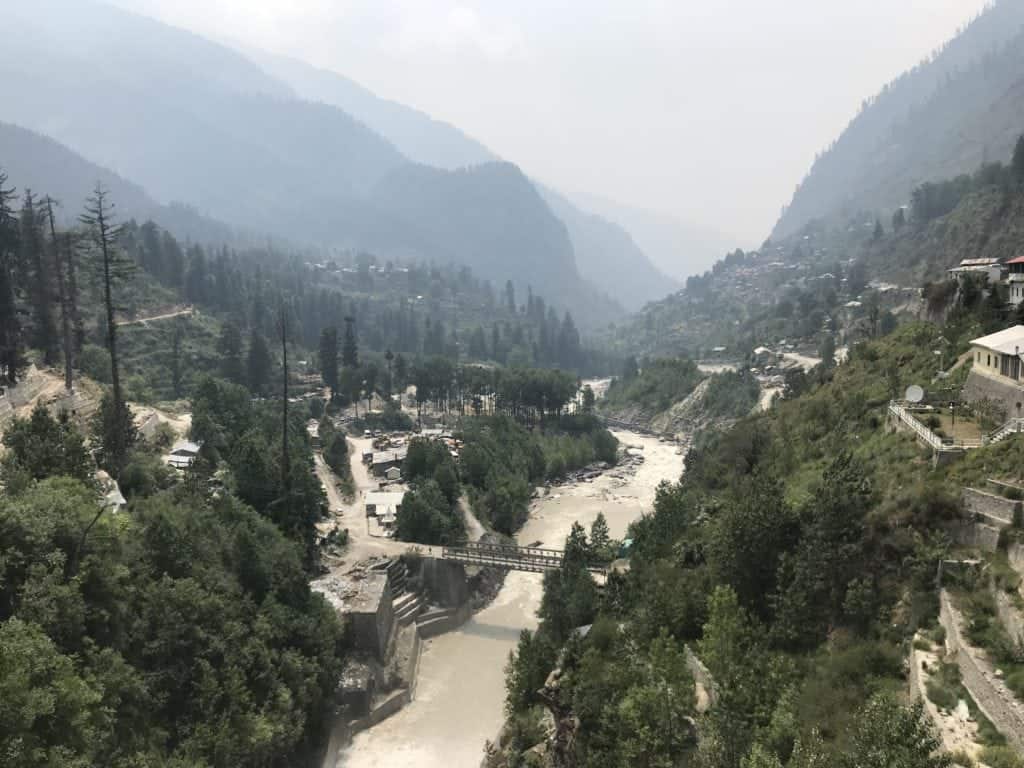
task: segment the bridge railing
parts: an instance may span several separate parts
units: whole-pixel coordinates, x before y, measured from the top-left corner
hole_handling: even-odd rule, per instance
[[[535,547],[523,547],[474,543],[457,545],[446,545],[442,547],[442,558],[468,564],[487,565],[515,570],[538,572],[560,568],[564,558],[564,551]],[[591,572],[602,573],[606,570],[604,566],[594,564],[586,566]]]

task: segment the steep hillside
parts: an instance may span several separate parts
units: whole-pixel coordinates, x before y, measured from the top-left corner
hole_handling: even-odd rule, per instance
[[[61,217],[69,223],[75,220],[98,180],[106,187],[117,204],[120,218],[152,219],[179,237],[196,241],[221,243],[236,240],[236,234],[226,225],[200,215],[194,209],[181,205],[159,205],[139,186],[102,167],[93,164],[52,139],[16,126],[0,122],[0,166],[19,187],[50,195],[61,204]]]
[[[613,296],[629,310],[638,310],[649,301],[663,297],[667,293],[678,289],[678,283],[656,268],[625,229],[613,222],[580,209],[558,192],[546,187],[538,187],[542,196],[555,215],[565,223],[574,248],[578,268],[602,290]]]
[[[739,245],[730,237],[670,215],[625,204],[581,191],[574,191],[571,197],[576,205],[624,228],[657,269],[676,280],[682,281],[709,268],[724,254]]]
[[[863,108],[839,139],[818,158],[775,228],[773,238],[791,234],[813,219],[837,215],[845,217],[861,211],[889,210],[907,200],[908,191],[920,183],[971,171],[985,160],[1008,154],[1024,123],[1024,6],[1016,0],[999,0],[937,54],[887,86]]]
[[[539,285],[557,279],[545,294],[560,301],[579,300],[589,309],[590,289],[583,286],[562,230],[528,182],[507,184],[505,174],[473,173],[472,195],[459,197],[460,180],[441,171],[426,173],[413,166],[391,142],[336,106],[299,99],[290,88],[235,51],[183,31],[89,0],[44,0],[10,9],[4,22],[11,44],[0,49],[0,75],[4,82],[4,118],[46,134],[92,161],[140,184],[159,202],[183,201],[235,227],[315,245],[372,251],[383,259],[408,255],[439,262],[460,261],[491,278]],[[415,200],[430,201],[428,218],[418,215]],[[414,189],[403,189],[400,179],[415,180]],[[42,59],[32,52],[48,51]]]
[[[573,245],[565,225],[551,211],[535,188],[516,166],[509,163],[490,163],[456,171],[446,171],[421,165],[405,165],[388,176],[374,189],[373,202],[392,211],[405,229],[417,233],[417,244],[409,243],[414,255],[472,265],[482,276],[496,282],[512,278],[522,296],[530,285],[558,302],[570,306],[581,323],[588,326],[605,325],[621,316],[622,311],[617,302],[601,297],[599,291],[581,281],[574,256]]]
[[[242,51],[267,72],[288,85],[302,98],[335,106],[345,111],[390,141],[413,162],[440,169],[454,170],[497,161],[498,157],[484,146],[455,127],[403,104],[383,99],[357,83],[336,72],[320,69],[301,61],[271,54],[244,46]],[[633,310],[677,287],[673,281],[657,270],[625,230],[617,224],[582,210],[559,193],[534,182],[544,200],[567,227],[579,271],[591,279],[598,289],[612,295],[628,309]]]
[[[244,46],[242,51],[265,71],[286,84],[301,98],[338,107],[383,136],[414,162],[450,170],[498,160],[490,150],[452,125],[403,104],[382,98],[354,81],[336,72],[318,68],[301,61]]]

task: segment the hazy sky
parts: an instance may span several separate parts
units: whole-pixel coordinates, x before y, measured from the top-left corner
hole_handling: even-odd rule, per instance
[[[452,122],[534,176],[569,191],[581,190],[665,213],[724,232],[742,246],[760,243],[818,151],[836,137],[867,96],[943,42],[987,3],[982,0],[371,0],[115,0],[119,4],[208,35],[239,40],[342,72],[378,93]]]

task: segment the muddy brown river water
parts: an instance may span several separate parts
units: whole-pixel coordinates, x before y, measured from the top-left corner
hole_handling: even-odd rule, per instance
[[[504,667],[522,629],[535,629],[542,590],[542,575],[511,572],[496,599],[456,631],[427,641],[423,652],[414,700],[397,714],[357,736],[333,761],[336,768],[478,768],[486,739],[495,739],[503,719]],[[574,521],[588,526],[600,511],[604,511],[613,537],[622,538],[630,522],[651,509],[657,485],[663,480],[676,481],[682,472],[683,460],[675,444],[626,432],[614,432],[623,445],[642,447],[645,460],[631,476],[617,469],[594,480],[552,489],[549,495],[534,502],[529,520],[516,539],[524,546],[539,541],[546,547],[561,548]]]

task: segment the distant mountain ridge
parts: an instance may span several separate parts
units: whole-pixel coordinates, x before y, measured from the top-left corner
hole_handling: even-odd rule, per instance
[[[390,141],[414,163],[441,169],[456,170],[500,160],[492,151],[451,124],[437,120],[408,106],[381,98],[343,75],[290,58],[272,54],[245,46],[236,46],[243,54],[294,90],[299,96],[339,107]],[[614,297],[628,309],[635,310],[677,288],[678,284],[652,263],[627,230],[614,221],[584,210],[566,196],[533,182],[550,208],[567,226],[578,269],[601,290]]]
[[[812,220],[833,216],[848,217],[861,212],[888,212],[907,201],[912,189],[921,183],[973,172],[983,161],[1007,158],[1024,125],[1024,3],[1016,0],[998,0],[933,57],[886,86],[863,109],[831,147],[818,157],[775,227],[773,239],[793,234]]]
[[[238,239],[239,234],[220,222],[210,219],[183,205],[162,205],[153,200],[144,189],[108,170],[88,161],[52,139],[11,124],[0,122],[0,167],[9,177],[9,185],[14,186],[20,195],[27,190],[51,196],[59,205],[56,215],[66,224],[74,223],[98,181],[105,186],[116,205],[116,216],[119,222],[134,218],[140,221],[151,219],[180,238],[200,242],[229,243]]]
[[[414,166],[391,142],[337,106],[300,99],[293,89],[235,51],[192,34],[92,0],[43,0],[5,10],[5,32],[12,44],[0,47],[0,76],[5,80],[3,119],[48,135],[75,153],[140,185],[159,202],[186,201],[204,214],[235,227],[317,245],[367,249],[386,259],[391,254],[444,263],[460,260],[482,276],[500,283],[511,277],[522,288],[535,283],[553,301],[604,325],[623,312],[586,282],[578,272],[566,232],[529,183],[514,183],[514,175],[479,166],[456,176],[451,171]],[[397,190],[396,178],[416,185]],[[467,186],[477,191],[470,200],[462,193]],[[462,228],[444,222],[465,222]],[[420,214],[430,209],[431,221]]]
[[[276,55],[247,46],[238,46],[240,51],[266,72],[288,86],[301,99],[333,105],[343,110],[388,140],[414,163],[450,170],[496,161],[501,159],[486,147],[454,126],[406,105],[379,97],[368,89],[339,73],[319,68],[292,58]]]

